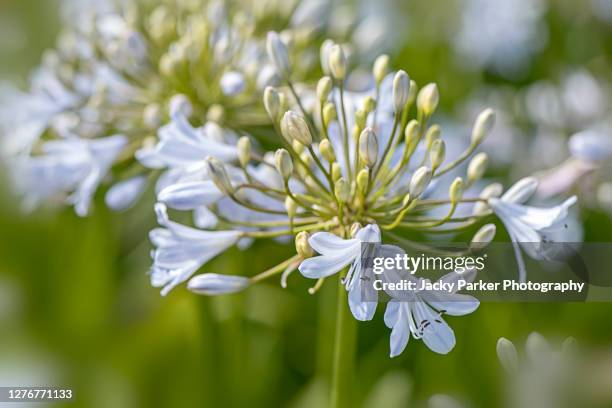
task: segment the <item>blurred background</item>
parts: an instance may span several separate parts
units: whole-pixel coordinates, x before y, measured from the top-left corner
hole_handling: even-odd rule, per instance
[[[308,282],[295,278],[285,290],[272,281],[252,288],[242,294],[216,298],[193,296],[181,286],[164,298],[148,282],[150,242],[143,239],[155,222],[151,207],[153,193],[123,215],[109,212],[100,198],[91,217],[79,219],[70,208],[21,213],[4,180],[0,184],[0,385],[51,385],[73,388],[77,399],[69,406],[100,407],[266,406],[325,407],[328,397],[327,385],[333,344],[335,286],[326,284],[317,296],[307,295]],[[485,147],[495,161],[490,176],[505,181],[560,165],[568,157],[567,138],[574,133],[597,126],[609,127],[612,71],[612,0],[482,0],[388,1],[349,3],[349,7],[381,8],[388,16],[393,66],[404,68],[420,85],[435,80],[441,89],[442,119],[450,126],[468,121],[480,107],[491,103],[501,112],[496,132]],[[520,344],[534,330],[555,341],[572,335],[587,350],[600,382],[592,393],[595,406],[612,406],[612,325],[610,304],[486,304],[473,314],[460,319],[447,318],[459,339],[456,348],[447,356],[437,355],[415,340],[401,356],[388,359],[388,330],[380,318],[359,325],[358,370],[352,391],[359,406],[376,407],[424,406],[431,395],[444,392],[472,407],[502,406],[505,379],[495,353],[497,338],[504,336]],[[60,27],[57,2],[45,0],[0,0],[0,78],[24,83],[46,47],[52,47]],[[584,192],[580,214],[585,241],[612,242],[612,195],[596,185]],[[259,243],[247,252],[232,250],[207,265],[207,270],[223,273],[249,274],[287,257],[289,248],[272,243]]]

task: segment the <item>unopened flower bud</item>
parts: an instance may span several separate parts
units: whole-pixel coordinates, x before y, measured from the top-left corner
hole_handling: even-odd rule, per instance
[[[419,197],[424,191],[430,183],[432,174],[430,169],[424,166],[417,169],[414,173],[411,179],[409,187],[409,194],[414,198]]]
[[[405,208],[409,205],[412,199],[412,198],[410,194],[406,194],[403,199],[402,202],[402,206]]]
[[[470,184],[482,178],[486,170],[488,163],[488,157],[486,153],[480,153],[473,157],[468,166],[467,174],[468,180]]]
[[[445,144],[443,140],[439,139],[432,143],[429,156],[430,156],[430,160],[433,172],[441,165],[445,158]]]
[[[230,180],[225,168],[222,162],[212,156],[208,156],[206,160],[207,167],[208,173],[217,188],[222,192],[227,195],[231,195],[233,192],[233,187]]]
[[[373,75],[377,85],[379,85],[388,73],[389,71],[389,60],[390,60],[388,55],[383,54],[376,58],[373,67]]]
[[[223,123],[225,116],[225,109],[222,105],[218,104],[212,104],[209,108],[206,114],[206,117],[208,121],[213,122],[218,124]]]
[[[302,231],[296,235],[295,240],[295,245],[296,251],[304,260],[313,256],[314,252],[308,241],[309,239],[309,235],[306,231]]]
[[[378,143],[376,135],[372,128],[366,127],[361,133],[359,140],[359,154],[360,158],[368,167],[372,168],[376,163],[378,156]]]
[[[499,183],[492,183],[484,188],[479,195],[479,198],[486,200],[493,197],[500,197],[503,191],[503,186]],[[473,209],[472,213],[475,215],[480,215],[488,211],[489,207],[487,203],[479,201],[475,203]]]
[[[272,121],[276,122],[280,115],[281,102],[279,93],[273,88],[268,86],[264,91],[264,95],[263,99],[265,108]]]
[[[415,120],[411,120],[406,127],[404,134],[405,138],[404,138],[406,146],[410,146],[418,137],[420,132],[420,126],[419,122]]]
[[[145,126],[149,129],[158,129],[161,124],[162,124],[164,115],[162,110],[159,104],[150,104],[145,107],[143,114],[143,122]]]
[[[334,191],[336,197],[340,203],[346,203],[350,198],[350,185],[348,181],[341,177],[335,182],[335,187]]]
[[[283,149],[278,149],[275,154],[275,165],[277,170],[283,179],[283,180],[287,181],[290,177],[293,171],[293,162],[287,150]]]
[[[496,348],[497,355],[500,363],[507,373],[512,375],[517,373],[519,368],[518,361],[518,354],[516,348],[512,342],[504,338],[499,338]]]
[[[332,179],[334,182],[338,181],[342,176],[342,172],[339,163],[335,162],[332,165],[332,169],[331,173]]]
[[[292,111],[287,111],[284,115],[281,122],[281,128],[283,132],[286,139],[291,141],[296,140],[306,146],[310,146],[312,143],[312,136],[305,120],[302,116]]]
[[[474,251],[478,251],[484,249],[487,245],[491,243],[495,236],[496,232],[496,228],[495,224],[486,224],[477,231],[472,240],[470,244],[470,249]]]
[[[351,237],[355,237],[356,235],[363,227],[360,223],[356,222],[352,224],[350,230],[350,235]]]
[[[366,111],[362,110],[357,110],[355,113],[355,122],[358,128],[360,129],[364,129],[366,125],[368,113]]]
[[[284,203],[287,214],[290,218],[294,218],[297,212],[297,203],[289,196],[287,196]]]
[[[331,122],[337,118],[337,113],[334,104],[330,102],[328,102],[324,105],[323,110],[323,123],[326,128],[328,127]]]
[[[332,88],[332,81],[330,77],[324,75],[319,81],[317,85],[316,92],[317,97],[319,101],[322,105],[327,101]]]
[[[188,290],[197,294],[208,295],[222,295],[235,293],[244,290],[250,285],[250,281],[248,278],[241,276],[216,274],[212,273],[204,273],[206,274],[197,275],[190,279],[187,285]]]
[[[329,60],[329,67],[332,75],[335,79],[340,80],[344,80],[346,75],[347,66],[347,62],[345,53],[341,46],[336,44],[330,49]]]
[[[290,65],[288,51],[285,45],[278,34],[278,33],[271,31],[267,35],[267,40],[266,47],[268,55],[270,59],[273,63],[278,73],[283,76],[288,76],[290,72]]]
[[[421,112],[426,116],[430,116],[434,113],[437,108],[439,101],[439,93],[436,83],[431,83],[423,87],[418,94],[417,99],[417,109]]]
[[[434,141],[438,140],[440,137],[441,133],[441,129],[439,125],[432,125],[427,131],[425,137],[425,145],[427,149],[430,149]]]
[[[333,148],[329,140],[327,139],[323,139],[319,144],[319,150],[321,154],[325,159],[327,162],[331,163],[335,162],[336,159]]]
[[[462,197],[464,189],[464,183],[462,178],[460,177],[456,177],[454,181],[452,182],[450,187],[449,190],[449,198],[451,202],[456,204]]]
[[[417,97],[419,89],[417,84],[414,80],[410,80],[410,86],[407,103],[409,105],[415,104],[414,103]]]
[[[471,142],[474,146],[480,144],[489,133],[493,127],[495,122],[495,112],[489,108],[480,113],[477,118],[474,125],[472,132],[471,138]]]
[[[372,96],[368,96],[364,101],[364,108],[363,106],[364,111],[368,114],[372,112],[373,112],[376,107],[376,101]]]
[[[396,114],[400,114],[403,110],[406,103],[408,99],[410,87],[410,80],[406,72],[400,69],[395,75],[393,81],[393,89],[392,87],[394,108]]]
[[[296,140],[293,140],[291,144],[293,149],[297,154],[301,155],[304,151],[305,149],[303,144]]]
[[[251,156],[251,142],[248,136],[242,136],[238,141],[237,146],[239,162],[243,168],[246,168],[250,160]]]
[[[367,169],[363,169],[361,170],[360,170],[357,176],[356,181],[358,190],[362,193],[365,193],[367,189],[369,181],[369,172]]]

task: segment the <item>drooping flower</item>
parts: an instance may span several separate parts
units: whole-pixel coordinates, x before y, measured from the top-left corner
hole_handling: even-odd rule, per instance
[[[526,279],[526,270],[520,247],[532,258],[538,260],[544,260],[549,259],[548,251],[550,247],[546,245],[551,242],[551,235],[567,228],[568,209],[575,204],[577,199],[574,195],[560,204],[549,208],[532,207],[523,204],[531,197],[537,188],[537,181],[533,178],[527,178],[518,182],[503,195],[499,198],[488,198],[488,204],[505,226],[511,239],[515,252],[519,269],[519,278],[523,283]]]
[[[153,265],[151,269],[151,282],[153,286],[162,288],[161,292],[164,296],[174,287],[190,278],[195,272],[207,262],[237,243],[241,235],[241,231],[211,231],[201,230],[185,226],[172,221],[168,217],[165,206],[157,203],[156,208],[159,224],[163,227],[152,230],[149,236],[156,248],[152,255],[153,259]]]

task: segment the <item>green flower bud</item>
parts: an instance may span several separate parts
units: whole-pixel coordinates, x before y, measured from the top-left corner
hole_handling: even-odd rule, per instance
[[[326,128],[328,127],[331,122],[337,118],[337,113],[334,104],[330,102],[328,102],[324,105],[323,110],[323,123]]]
[[[366,192],[368,186],[369,180],[369,173],[367,169],[361,169],[358,174],[356,181],[358,190],[363,194]]]
[[[355,237],[358,232],[362,229],[362,225],[360,223],[356,222],[352,224],[350,230],[350,235],[351,237]]]
[[[394,108],[396,114],[400,114],[403,110],[408,98],[410,86],[410,80],[406,72],[400,69],[395,75],[393,81],[393,89],[392,87]]]
[[[410,203],[412,199],[411,195],[410,194],[406,194],[403,199],[402,202],[402,207],[406,208]]]
[[[238,141],[237,146],[239,162],[243,168],[246,168],[250,160],[251,156],[251,142],[248,136],[242,136]]]
[[[306,146],[310,146],[312,143],[312,136],[305,120],[302,116],[292,111],[287,111],[284,115],[281,121],[281,128],[283,132],[287,132],[284,135],[286,139],[291,141],[296,140]]]
[[[440,126],[436,124],[436,125],[431,126],[427,131],[425,137],[425,144],[427,149],[430,149],[434,141],[439,139],[441,134],[441,130]]]
[[[417,108],[422,114],[426,116],[430,116],[434,113],[437,108],[439,101],[439,92],[436,83],[431,83],[423,87],[418,94],[417,99]]]
[[[372,96],[368,96],[364,101],[364,111],[368,114],[374,111],[376,107],[376,101]]]
[[[445,144],[443,140],[437,139],[432,143],[429,156],[430,156],[430,160],[433,172],[441,165],[445,158]]]
[[[163,112],[159,104],[150,104],[145,107],[143,114],[143,122],[145,126],[149,129],[158,129],[163,122],[164,116]]]
[[[285,207],[287,213],[290,218],[294,218],[297,212],[297,203],[289,196],[287,196],[284,203]]]
[[[376,135],[372,128],[366,127],[361,133],[359,140],[359,154],[360,158],[368,167],[372,168],[376,163],[378,155],[378,143]]]
[[[355,122],[358,128],[360,129],[364,129],[366,125],[367,119],[367,112],[363,110],[357,110],[355,113]]]
[[[390,59],[388,55],[383,55],[378,56],[375,61],[373,67],[373,75],[377,85],[379,85],[388,73],[389,71],[389,63]]]
[[[319,150],[321,154],[325,159],[327,162],[331,163],[335,162],[336,159],[333,148],[329,140],[327,139],[323,139],[319,144]]]
[[[501,365],[507,373],[511,375],[515,375],[519,371],[519,367],[518,354],[516,348],[512,342],[504,338],[499,338],[496,348],[497,355]]]
[[[419,122],[415,120],[411,120],[406,127],[405,132],[404,130],[405,141],[405,145],[408,146],[412,145],[413,142],[417,139],[421,129]]]
[[[278,149],[275,154],[275,165],[277,170],[283,179],[283,180],[287,181],[290,177],[293,171],[293,162],[287,150],[283,149]]]
[[[342,176],[341,168],[339,164],[340,163],[334,162],[332,165],[332,169],[331,173],[332,179],[334,182],[338,181]]]
[[[296,140],[293,140],[291,144],[293,149],[296,153],[300,155],[304,152],[305,148],[303,144]]]
[[[234,190],[229,177],[226,171],[224,164],[216,158],[210,156],[206,158],[206,162],[208,173],[216,187],[223,193],[227,195],[231,195]]]
[[[476,120],[472,131],[471,140],[472,144],[476,145],[480,144],[489,133],[493,127],[495,122],[495,112],[490,108],[485,110],[479,114]]]
[[[278,92],[272,87],[269,86],[265,88],[264,93],[263,102],[264,100],[264,106],[269,116],[273,122],[277,122],[280,115],[281,109],[280,111],[281,105],[280,96]]]
[[[456,177],[454,181],[452,182],[450,187],[449,190],[449,196],[451,203],[456,203],[460,200],[461,200],[464,190],[464,182],[462,178],[460,177]]]
[[[322,106],[328,99],[330,93],[332,89],[332,81],[330,77],[324,75],[319,81],[317,85],[316,92],[317,98]]]
[[[302,231],[297,234],[295,239],[295,243],[296,251],[304,260],[313,256],[314,252],[310,245],[308,241],[309,239],[309,235],[306,231]]]
[[[334,192],[336,197],[340,203],[346,203],[350,198],[350,185],[348,181],[341,177],[335,182],[335,188]]]
[[[225,116],[225,109],[222,105],[218,104],[214,104],[209,107],[209,108],[206,115],[207,120],[218,124],[223,123]]]
[[[344,80],[346,76],[347,66],[347,62],[345,53],[341,46],[336,44],[330,49],[329,60],[329,66],[332,76],[337,80]]]
[[[411,197],[416,198],[422,194],[429,184],[431,180],[432,174],[430,169],[424,166],[417,169],[414,173],[411,179],[409,187],[409,193]]]
[[[482,178],[486,170],[488,163],[488,157],[486,153],[480,153],[473,157],[468,166],[467,174],[468,178],[468,182],[471,184],[476,181]]]
[[[491,243],[495,236],[496,232],[496,228],[495,224],[486,224],[478,230],[471,241],[470,245],[470,249],[474,251],[481,250]]]
[[[413,80],[410,80],[410,87],[408,97],[408,99],[406,103],[408,105],[413,105],[417,97],[418,91],[418,87],[417,83]]]

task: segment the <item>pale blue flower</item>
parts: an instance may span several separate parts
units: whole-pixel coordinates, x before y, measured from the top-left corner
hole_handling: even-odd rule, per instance
[[[197,270],[210,260],[237,243],[241,235],[241,231],[210,231],[193,228],[171,221],[168,217],[165,205],[158,203],[155,207],[159,224],[163,227],[154,229],[150,233],[150,239],[156,248],[152,254],[154,263],[151,269],[151,284],[155,287],[162,287],[161,294],[165,295],[176,286],[190,278]]]
[[[531,257],[536,260],[549,259],[548,251],[551,246],[547,246],[559,232],[568,228],[569,208],[575,204],[578,199],[574,196],[570,197],[561,204],[548,208],[541,208],[523,205],[533,194],[537,187],[537,181],[532,178],[526,178],[518,182],[503,195],[499,198],[490,198],[487,203],[505,226],[512,241],[519,268],[519,277],[522,282],[526,280],[526,270],[520,247]]]
[[[250,282],[248,278],[241,276],[207,273],[195,276],[189,280],[187,287],[190,291],[197,294],[210,295],[219,295],[235,293],[243,290],[249,286]]]
[[[388,303],[384,318],[385,324],[392,329],[390,340],[390,356],[395,357],[403,352],[411,336],[417,339],[421,339],[432,351],[442,354],[446,354],[454,348],[456,342],[454,332],[442,318],[443,313],[453,316],[461,316],[471,313],[479,307],[479,301],[472,296],[456,293],[458,280],[473,281],[477,272],[473,268],[463,273],[452,272],[440,278],[439,282],[454,283],[452,291],[417,290],[410,292],[403,292]],[[419,289],[427,280],[409,274],[402,279],[412,280]]]
[[[377,301],[364,300],[364,288],[362,262],[363,250],[369,246],[363,246],[364,243],[381,243],[380,230],[377,225],[371,224],[361,229],[356,233],[354,238],[344,239],[332,233],[326,232],[319,232],[312,235],[308,241],[310,245],[320,256],[306,259],[300,264],[299,269],[303,276],[313,279],[328,277],[337,273],[350,265],[345,281],[346,288],[349,293],[349,305],[355,319],[364,321],[372,319],[376,309]]]
[[[119,154],[127,144],[127,138],[121,134],[109,137],[90,140],[75,138],[45,142],[41,148],[44,154],[40,156],[31,156],[18,159],[14,169],[14,181],[18,190],[24,197],[26,206],[32,207],[42,200],[63,193],[71,193],[67,200],[70,204],[74,205],[76,213],[81,216],[87,215],[93,195]]]
[[[147,177],[142,175],[121,181],[112,186],[106,194],[105,201],[108,207],[116,211],[123,211],[128,209],[134,205],[145,189],[147,185]]]

